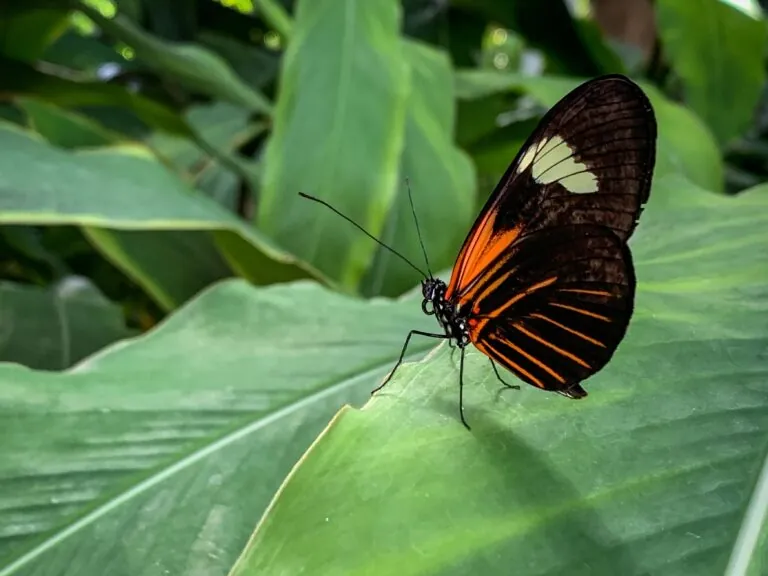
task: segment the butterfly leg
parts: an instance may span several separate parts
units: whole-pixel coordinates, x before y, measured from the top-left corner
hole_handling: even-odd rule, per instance
[[[521,386],[515,385],[511,385],[504,381],[501,377],[496,366],[495,362],[489,358],[489,360],[497,378],[506,388],[512,389],[519,390]]]
[[[398,367],[401,365],[410,340],[414,334],[433,338],[444,339],[448,337],[444,334],[436,334],[415,330],[411,330],[408,334],[400,354],[398,361],[392,370],[382,383],[371,392],[372,395],[379,391],[390,381]]]
[[[463,346],[461,349],[460,367],[459,382],[459,400],[460,416],[462,424],[469,430],[471,429],[466,420],[464,415],[463,394],[463,388],[464,384],[463,380],[464,370],[464,365],[465,349]]]

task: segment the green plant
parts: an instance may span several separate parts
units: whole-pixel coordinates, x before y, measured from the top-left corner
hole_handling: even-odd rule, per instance
[[[0,431],[0,575],[35,574],[510,574],[759,574],[764,570],[766,383],[767,187],[733,185],[760,182],[762,118],[753,114],[765,85],[765,21],[717,0],[702,1],[696,10],[681,0],[658,0],[650,17],[658,40],[640,48],[607,33],[608,24],[555,0],[542,2],[345,0],[250,1],[176,0],[33,1],[0,7]],[[651,200],[631,243],[638,275],[637,308],[627,336],[610,365],[585,384],[591,395],[579,404],[529,388],[502,392],[480,354],[468,356],[467,432],[457,419],[457,368],[448,348],[424,341],[415,341],[409,361],[381,394],[368,402],[368,393],[392,367],[408,328],[434,329],[434,320],[421,315],[414,273],[322,208],[299,199],[299,190],[322,196],[414,260],[420,254],[403,183],[408,176],[433,267],[446,273],[477,210],[543,112],[581,80],[608,71],[635,75],[651,98],[659,124],[658,157]]]

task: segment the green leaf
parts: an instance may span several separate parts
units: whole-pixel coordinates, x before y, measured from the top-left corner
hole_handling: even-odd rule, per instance
[[[250,271],[250,280],[261,283],[311,276],[322,278],[317,272],[279,249],[268,239],[203,195],[195,192],[162,166],[146,148],[134,145],[98,149],[86,152],[70,153],[51,147],[32,134],[0,123],[0,147],[5,151],[0,157],[0,223],[51,225],[73,224],[107,231],[181,231],[239,237],[238,250],[225,256],[229,260],[252,260],[260,264],[257,269],[248,262],[239,266]],[[137,280],[162,304],[169,305],[162,293],[172,290],[169,285],[158,291],[146,278],[137,276]],[[190,289],[174,290],[176,304],[200,287],[194,286]],[[191,261],[196,257],[182,238],[182,254]],[[161,264],[166,267],[183,266],[180,261],[169,261]],[[167,270],[166,276],[183,277],[184,273]],[[153,283],[162,278],[147,272]],[[123,263],[124,269],[130,272],[130,265]],[[119,254],[116,248],[111,255]]]
[[[400,169],[401,180],[409,178],[420,227],[431,265],[436,270],[450,268],[474,216],[474,169],[468,157],[452,143],[455,122],[452,68],[447,55],[426,45],[413,42],[405,42],[404,50],[411,69],[411,93],[408,100],[405,140]],[[405,185],[399,185],[396,203],[390,213],[382,237],[383,241],[409,257],[421,268],[425,267]],[[414,286],[419,278],[413,269],[384,249],[379,248],[366,280],[364,291],[370,294],[397,295]]]
[[[54,105],[32,98],[19,98],[15,102],[26,114],[31,127],[50,142],[62,148],[74,148],[97,147],[117,143],[124,139],[119,135],[108,130],[84,116],[66,110]]]
[[[258,10],[265,21],[275,29],[279,34],[285,38],[290,37],[291,33],[292,23],[288,14],[280,3],[275,0],[254,0],[254,4],[257,6]]]
[[[191,129],[185,123],[179,114],[167,107],[138,94],[134,94],[120,86],[98,82],[76,81],[41,72],[22,62],[0,57],[0,66],[5,72],[0,79],[0,95],[24,96],[42,99],[64,107],[87,106],[121,107],[129,110],[149,126],[173,133],[189,137],[193,136]]]
[[[85,227],[84,231],[92,244],[113,263],[141,285],[163,309],[169,310],[177,307],[207,285],[230,275],[230,270],[207,232],[175,231],[122,231]],[[36,129],[53,143],[65,147],[98,146],[119,141],[119,136],[110,133],[87,118],[35,100],[23,99],[19,103]],[[233,139],[242,129],[248,114],[229,105],[220,104],[189,111],[188,120],[208,143],[227,154],[234,145]],[[190,170],[205,158],[205,154],[193,141],[165,134],[157,134],[154,139],[181,170]]]
[[[408,73],[401,41],[398,35],[398,5],[388,0],[300,0],[297,5],[291,40],[285,53],[273,130],[267,146],[258,217],[259,227],[288,249],[350,289],[357,287],[376,249],[375,244],[327,209],[299,197],[299,191],[317,196],[329,202],[376,236],[380,234],[396,196],[398,163],[404,142]]]
[[[184,116],[186,121],[193,129],[199,138],[205,141],[209,147],[228,154],[234,153],[236,147],[255,134],[263,126],[250,123],[248,110],[225,102],[214,102],[209,104],[191,106],[185,112]],[[191,174],[199,173],[206,158],[206,152],[200,148],[194,140],[167,133],[154,133],[146,140],[149,146],[179,170]]]
[[[96,574],[123,576],[152,573],[226,575],[277,487],[295,462],[343,403],[361,403],[398,356],[407,327],[430,326],[434,321],[422,315],[414,301],[374,303],[340,296],[309,282],[255,289],[241,281],[228,281],[210,289],[150,333],[83,362],[65,374],[48,374],[0,364],[0,504],[0,571],[2,575],[34,573],[73,576]],[[421,341],[412,353],[432,345]]]
[[[256,89],[263,89],[271,84],[275,79],[279,69],[280,61],[277,54],[268,50],[253,45],[238,41],[232,37],[205,31],[201,31],[196,40],[225,59],[236,73],[247,83]]]
[[[658,143],[657,162],[655,174],[659,176],[675,172],[681,173],[697,185],[715,191],[723,191],[723,164],[718,147],[711,134],[695,115],[685,108],[669,100],[654,86],[641,82],[640,84],[650,99],[656,113],[658,128]],[[455,80],[458,97],[471,100],[506,91],[518,91],[531,95],[547,107],[552,107],[566,94],[586,79],[544,76],[533,77],[520,74],[473,70],[463,70],[456,73]]]
[[[197,134],[195,141],[170,134],[155,133],[147,141],[151,148],[194,183],[197,188],[233,212],[237,211],[239,188],[243,180],[252,187],[257,187],[258,165],[237,154],[237,149],[263,132],[267,126],[263,123],[251,123],[249,110],[223,102],[214,102],[209,104],[192,106],[185,112],[185,119]]]
[[[661,0],[656,4],[657,23],[665,54],[683,82],[686,103],[705,121],[722,145],[743,132],[750,124],[766,77],[764,62],[767,34],[766,22],[761,18],[754,18],[722,0],[703,0],[696,2],[685,0]]]
[[[256,112],[267,114],[271,112],[271,105],[265,97],[244,83],[231,69],[221,57],[198,45],[194,44],[163,41],[143,31],[127,18],[119,14],[112,19],[105,18],[96,10],[81,2],[78,8],[94,21],[104,31],[131,46],[146,65],[154,68],[157,73],[170,76],[190,90],[204,94],[246,107]]]
[[[524,385],[521,391],[502,390],[484,356],[471,350],[465,369],[465,413],[473,431],[464,430],[458,418],[458,357],[444,344],[420,363],[403,365],[390,384],[361,410],[344,408],[299,462],[277,494],[231,575],[316,573],[363,574],[508,574],[512,565],[516,575],[723,574],[730,559],[758,574],[766,544],[757,538],[765,532],[765,471],[768,413],[767,314],[768,252],[763,250],[768,214],[768,185],[734,199],[699,190],[677,175],[658,180],[647,211],[632,241],[639,287],[635,312],[627,336],[609,365],[586,384],[591,396],[577,402]]]
[[[50,9],[32,9],[6,14],[0,8],[0,53],[7,57],[28,62],[35,62],[43,53],[48,45],[55,41],[68,27],[69,9],[48,8]]]
[[[118,340],[129,336],[120,308],[109,301],[84,278],[69,277],[48,288],[4,282],[0,282],[0,362],[15,362],[39,370],[64,370],[89,355]]]
[[[171,230],[166,231],[128,230],[112,230],[84,225],[83,232],[93,245],[114,264],[140,285],[164,310],[169,311],[183,304],[201,290],[219,280],[231,276],[232,272],[225,259],[217,249],[215,243],[208,232]]]

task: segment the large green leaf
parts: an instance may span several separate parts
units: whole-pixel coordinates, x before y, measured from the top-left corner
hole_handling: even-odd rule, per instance
[[[714,191],[723,191],[723,164],[718,147],[707,127],[690,111],[666,98],[652,85],[641,83],[654,107],[658,124],[658,146],[656,174],[661,175],[673,172],[684,174],[691,182]],[[547,107],[551,107],[584,79],[546,76],[534,77],[511,73],[501,73],[493,71],[463,70],[456,73],[455,81],[459,98],[471,100],[506,91],[518,91],[531,95]]]
[[[402,44],[398,34],[398,5],[390,0],[300,0],[297,5],[291,40],[285,53],[273,130],[266,151],[263,182],[258,218],[260,227],[289,249],[350,289],[357,287],[375,251],[375,244],[326,209],[299,198],[298,192],[303,191],[325,199],[374,234],[380,234],[401,182],[397,179],[399,158],[404,144],[406,101],[408,93],[408,71]]]
[[[163,309],[169,310],[183,303],[205,286],[230,275],[229,269],[208,233],[189,231],[129,231],[87,227],[83,230],[92,243],[110,260],[143,287]],[[67,148],[98,147],[117,142],[122,138],[118,135],[108,132],[88,118],[33,99],[21,99],[18,103],[27,114],[31,125],[51,142]],[[245,114],[239,111],[233,114],[230,106],[215,105],[201,110],[193,109],[188,115],[188,119],[205,141],[225,154],[229,153],[227,142],[233,130],[241,130]],[[156,135],[153,144],[161,143],[160,147],[172,163],[178,166],[180,170],[192,170],[192,165],[203,160],[206,154],[191,140],[160,133]]]
[[[240,280],[216,285],[144,337],[109,350],[63,374],[50,375],[0,363],[0,574],[77,575],[92,574],[126,576],[156,573],[226,575],[281,480],[339,407],[348,402],[362,403],[399,353],[406,327],[432,325],[413,302],[364,301],[342,297],[309,282],[255,289]],[[423,350],[430,344],[422,342],[413,351]]]
[[[243,260],[247,262],[234,268],[248,271],[248,279],[260,284],[319,275],[313,269],[277,248],[256,230],[190,187],[166,169],[144,147],[129,145],[72,153],[53,148],[32,134],[0,123],[0,147],[4,151],[0,158],[0,223],[56,225],[71,224],[102,230],[124,231],[189,232],[179,242],[188,247],[191,232],[205,236],[213,232],[218,241],[239,246],[235,253],[225,249],[223,253],[231,265]],[[163,304],[169,307],[180,303],[177,299],[165,300],[163,295],[168,286],[157,289],[151,284],[163,279],[148,274],[137,278]],[[182,262],[167,260],[157,266],[166,266],[168,278],[185,278],[188,271],[172,270]],[[231,235],[238,236],[240,241],[226,239]],[[206,260],[201,255],[199,265],[203,266]],[[191,253],[187,256],[194,261],[195,255]]]
[[[119,14],[111,19],[104,17],[96,10],[81,2],[78,8],[92,19],[106,32],[132,47],[145,64],[154,68],[156,72],[170,76],[190,90],[216,97],[261,113],[270,113],[271,105],[265,97],[244,83],[219,56],[196,44],[164,41],[145,32],[124,16]]]
[[[361,410],[343,409],[282,485],[233,574],[510,574],[591,574],[723,574],[730,560],[734,574],[758,574],[765,554],[766,475],[764,470],[768,440],[768,291],[768,251],[764,250],[768,220],[768,186],[733,200],[698,190],[676,175],[657,182],[650,205],[632,242],[639,282],[635,313],[627,336],[610,364],[586,384],[591,396],[577,402],[527,386],[518,392],[501,389],[482,354],[470,351],[466,368],[466,415],[473,428],[470,433],[459,423],[457,402],[458,358],[444,344],[424,362],[402,366],[390,385]]]
[[[755,107],[766,79],[764,61],[768,28],[764,20],[753,18],[723,0],[659,0],[656,6],[657,23],[664,50],[673,68],[683,81],[686,102],[704,120],[722,145],[746,129],[753,117]]]
[[[450,267],[474,215],[474,170],[468,156],[453,145],[454,117],[454,102],[452,68],[446,55],[423,44],[405,42],[405,53],[411,66],[412,87],[408,102],[404,149],[399,174],[410,181],[420,226],[432,268],[438,270]],[[412,287],[418,281],[418,274],[409,266],[381,247],[367,276],[365,290],[370,294],[397,295]],[[406,254],[423,269],[424,265],[405,184],[398,187],[398,199],[389,215],[382,238],[389,245]]]
[[[48,288],[4,282],[0,282],[0,362],[15,362],[32,368],[44,370],[61,370],[69,367],[102,348],[130,334],[124,325],[123,314],[119,307],[109,301],[84,278],[69,277]]]

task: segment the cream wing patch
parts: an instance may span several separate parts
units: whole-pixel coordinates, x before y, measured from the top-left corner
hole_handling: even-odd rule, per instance
[[[585,164],[575,160],[574,152],[566,142],[557,135],[531,145],[523,155],[518,165],[517,170],[519,174],[532,165],[532,176],[539,184],[547,184],[558,182],[570,192],[575,193],[593,193],[598,191],[598,180]]]

